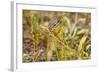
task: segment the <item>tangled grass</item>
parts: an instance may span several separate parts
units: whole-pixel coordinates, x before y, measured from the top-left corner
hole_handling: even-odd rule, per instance
[[[23,10],[23,62],[26,63],[34,62],[49,61],[56,61],[73,60],[86,60],[91,59],[91,15],[90,13],[70,12],[65,12],[47,11],[39,11],[27,10]]]

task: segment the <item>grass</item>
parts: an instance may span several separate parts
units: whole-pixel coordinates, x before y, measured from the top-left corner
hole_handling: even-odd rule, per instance
[[[37,11],[27,10],[23,10],[23,62],[26,63],[34,62],[49,61],[57,61],[74,60],[86,60],[91,59],[91,15],[90,13],[68,12],[62,12],[44,11]]]

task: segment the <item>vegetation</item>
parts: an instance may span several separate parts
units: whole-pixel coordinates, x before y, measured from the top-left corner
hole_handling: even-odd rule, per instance
[[[56,61],[73,60],[87,60],[91,58],[91,14],[89,13],[71,12],[65,12],[47,11],[39,11],[27,10],[23,10],[23,62],[26,63],[34,62],[47,61]]]

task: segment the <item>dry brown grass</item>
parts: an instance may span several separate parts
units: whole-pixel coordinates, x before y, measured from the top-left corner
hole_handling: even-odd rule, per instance
[[[24,63],[46,61],[56,61],[73,60],[87,60],[91,58],[91,15],[90,13],[86,13],[70,12],[62,12],[44,11],[37,11],[27,10],[23,10],[23,61]]]

